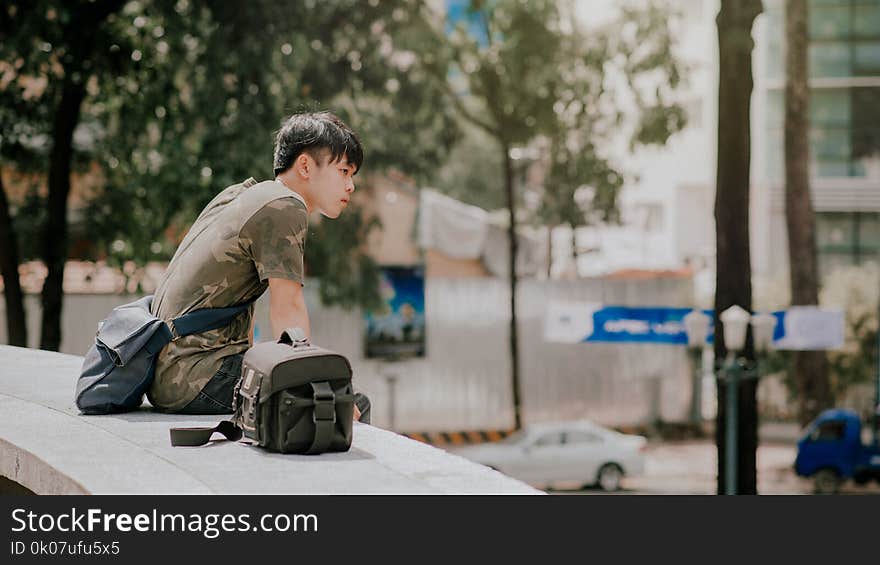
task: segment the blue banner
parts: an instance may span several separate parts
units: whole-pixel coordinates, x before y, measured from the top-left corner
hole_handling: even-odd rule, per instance
[[[593,331],[582,340],[590,342],[630,342],[686,344],[687,340],[682,320],[691,309],[677,308],[639,308],[618,306],[602,308],[593,313]]]
[[[603,342],[687,345],[688,341],[683,319],[692,308],[605,306],[595,303],[553,302],[548,308],[545,330],[545,341],[566,343]],[[843,346],[843,312],[836,310],[827,310],[814,307],[792,307],[787,310],[772,313],[777,322],[774,329],[773,346],[778,349],[807,350],[836,349]],[[707,344],[713,343],[714,329],[714,310],[702,310],[711,319]]]

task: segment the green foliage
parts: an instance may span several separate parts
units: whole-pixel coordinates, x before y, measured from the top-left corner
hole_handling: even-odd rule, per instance
[[[877,364],[878,294],[880,290],[880,266],[876,263],[869,263],[865,265],[840,268],[832,272],[824,282],[820,300],[823,306],[843,309],[845,318],[845,343],[841,350],[829,352],[830,378],[833,397],[838,397],[849,385],[868,382],[876,378]]]
[[[572,2],[499,0],[493,2],[471,1],[471,21],[460,23],[450,37],[456,71],[449,76],[450,90],[458,94],[453,100],[461,116],[490,134],[498,148],[529,147],[538,151],[546,173],[537,218],[546,225],[569,224],[576,227],[593,221],[614,221],[618,218],[617,197],[626,176],[607,151],[621,135],[628,136],[631,148],[641,145],[662,144],[685,125],[684,110],[673,100],[681,79],[681,64],[674,55],[674,17],[658,3],[624,4],[611,22],[591,30],[582,29],[575,14],[576,5]],[[468,175],[460,174],[456,176],[467,181]]]
[[[252,175],[259,180],[271,177],[273,136],[283,117],[299,109],[333,109],[359,133],[365,145],[367,169],[395,167],[416,178],[424,178],[458,138],[458,128],[447,105],[436,103],[446,92],[432,77],[445,67],[441,37],[429,30],[431,15],[421,0],[404,0],[279,3],[273,1],[227,2],[216,0],[135,0],[122,4],[99,27],[88,31],[97,46],[94,55],[74,69],[89,86],[77,134],[88,142],[77,147],[79,159],[100,164],[104,188],[85,210],[87,233],[97,252],[114,264],[168,259],[194,217],[217,192]],[[3,60],[16,62],[17,74],[47,81],[47,88],[33,104],[33,119],[9,121],[38,133],[46,131],[62,76],[70,49],[63,45],[64,29],[89,2],[11,2],[4,10]],[[328,268],[316,268],[328,289],[325,299],[350,306],[375,294],[375,265],[361,252],[364,230],[353,231],[338,239],[329,236],[333,229],[346,230],[344,222],[336,222],[310,239],[309,261]],[[1,94],[22,102],[21,93],[0,88]],[[359,265],[353,278],[350,265]],[[416,51],[432,56],[415,57]]]
[[[614,219],[625,175],[602,149],[620,132],[624,115],[636,120],[630,133],[633,144],[662,143],[683,125],[683,114],[670,98],[680,79],[667,12],[650,3],[644,8],[623,7],[618,20],[600,29],[583,31],[575,21],[572,3],[547,0],[472,2],[473,13],[481,15],[486,41],[479,41],[464,28],[445,34],[441,19],[423,0],[301,2],[294,5],[265,0],[244,3],[213,0],[8,1],[0,12],[0,102],[0,157],[21,169],[45,172],[52,118],[63,80],[85,81],[87,92],[76,137],[76,164],[99,164],[103,188],[85,211],[84,228],[96,254],[115,264],[167,260],[199,211],[220,189],[251,176],[261,179],[271,176],[272,135],[283,116],[300,109],[334,109],[360,133],[365,144],[368,170],[395,167],[421,182],[431,179],[456,197],[492,209],[503,204],[502,148],[527,147],[543,140],[550,148],[539,219],[551,224]],[[363,253],[363,238],[371,227],[353,207],[338,221],[321,223],[309,237],[307,262],[311,273],[322,278],[323,298],[341,304],[369,304],[375,295],[375,266]],[[20,212],[15,225],[33,235],[42,221],[36,196]],[[111,14],[87,33],[75,28],[89,11],[101,9]],[[481,130],[463,137],[460,117]],[[42,85],[26,96],[24,78]]]
[[[377,284],[372,283],[379,277],[379,268],[360,248],[371,230],[380,224],[375,218],[365,222],[364,215],[352,204],[353,209],[348,210],[336,220],[331,221],[323,219],[310,227],[305,248],[305,256],[307,267],[307,277],[321,278],[320,295],[324,304],[334,304],[347,308],[360,305],[366,310],[372,310],[381,306],[382,302]]]
[[[880,266],[870,262],[863,265],[837,268],[824,278],[820,298],[820,305],[825,308],[840,309],[844,312],[844,346],[840,349],[827,352],[829,367],[829,379],[832,398],[840,400],[851,385],[870,382],[876,378],[877,364],[878,290],[880,286]],[[787,276],[757,286],[756,310],[770,310],[786,308],[790,301]],[[797,381],[793,373],[794,351],[772,351],[763,362],[763,368],[769,373],[784,372],[791,399],[798,397]]]
[[[453,82],[460,80],[467,98],[459,103],[460,112],[472,122],[486,130],[503,145],[509,146],[526,143],[555,125],[554,101],[561,99],[567,65],[572,62],[567,51],[569,36],[559,31],[563,15],[559,12],[557,2],[546,0],[525,3],[511,0],[487,3],[471,2],[471,9],[479,14],[483,29],[479,37],[474,35],[468,27],[460,25],[450,35],[456,73],[451,76]]]
[[[462,140],[452,149],[446,162],[436,170],[431,180],[431,184],[446,194],[463,202],[490,210],[505,207],[502,178],[497,173],[502,167],[500,156],[494,140],[484,131],[465,121],[462,126]]]
[[[607,159],[601,157],[592,146],[579,147],[574,152],[569,144],[556,142],[552,147],[549,171],[545,182],[548,188],[544,192],[542,206],[538,212],[539,217],[549,226],[565,224],[575,227],[601,221],[616,221],[620,218],[617,203],[617,196],[624,183],[624,178]]]

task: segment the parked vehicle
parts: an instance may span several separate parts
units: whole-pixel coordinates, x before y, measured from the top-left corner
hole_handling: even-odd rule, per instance
[[[583,485],[597,485],[605,491],[619,490],[624,475],[638,475],[644,471],[644,452],[647,442],[645,437],[619,433],[588,421],[573,421],[561,423],[546,423],[531,425],[497,443],[476,445],[459,448],[453,452],[535,486],[545,488],[560,483],[576,482]]]
[[[858,416],[854,411],[841,409],[832,409],[822,412],[807,428],[805,434],[798,443],[798,451],[795,463],[795,470],[798,475],[813,478],[816,493],[830,494],[838,492],[840,485],[851,478],[857,484],[864,484],[873,479],[880,482],[880,446],[876,437],[869,441],[863,443],[863,426]]]

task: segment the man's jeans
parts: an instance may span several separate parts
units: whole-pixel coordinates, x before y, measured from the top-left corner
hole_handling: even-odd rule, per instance
[[[221,367],[193,400],[178,412],[182,414],[204,414],[208,415],[233,414],[233,397],[235,387],[241,375],[241,369],[244,353],[225,357]],[[369,424],[371,415],[371,404],[369,398],[361,393],[355,393],[355,403],[361,413],[360,422]]]
[[[220,368],[192,401],[178,412],[184,414],[233,414],[233,396],[235,387],[241,375],[241,369],[244,353],[224,358]]]

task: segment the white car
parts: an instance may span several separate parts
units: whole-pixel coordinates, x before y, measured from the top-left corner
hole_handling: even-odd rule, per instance
[[[499,442],[462,447],[451,451],[459,455],[495,469],[505,474],[533,485],[545,488],[560,483],[577,483],[581,485],[596,485],[607,491],[619,490],[624,475],[632,476],[643,473],[647,441],[645,437],[619,433],[588,421],[573,421],[560,423],[545,423],[530,425]]]

